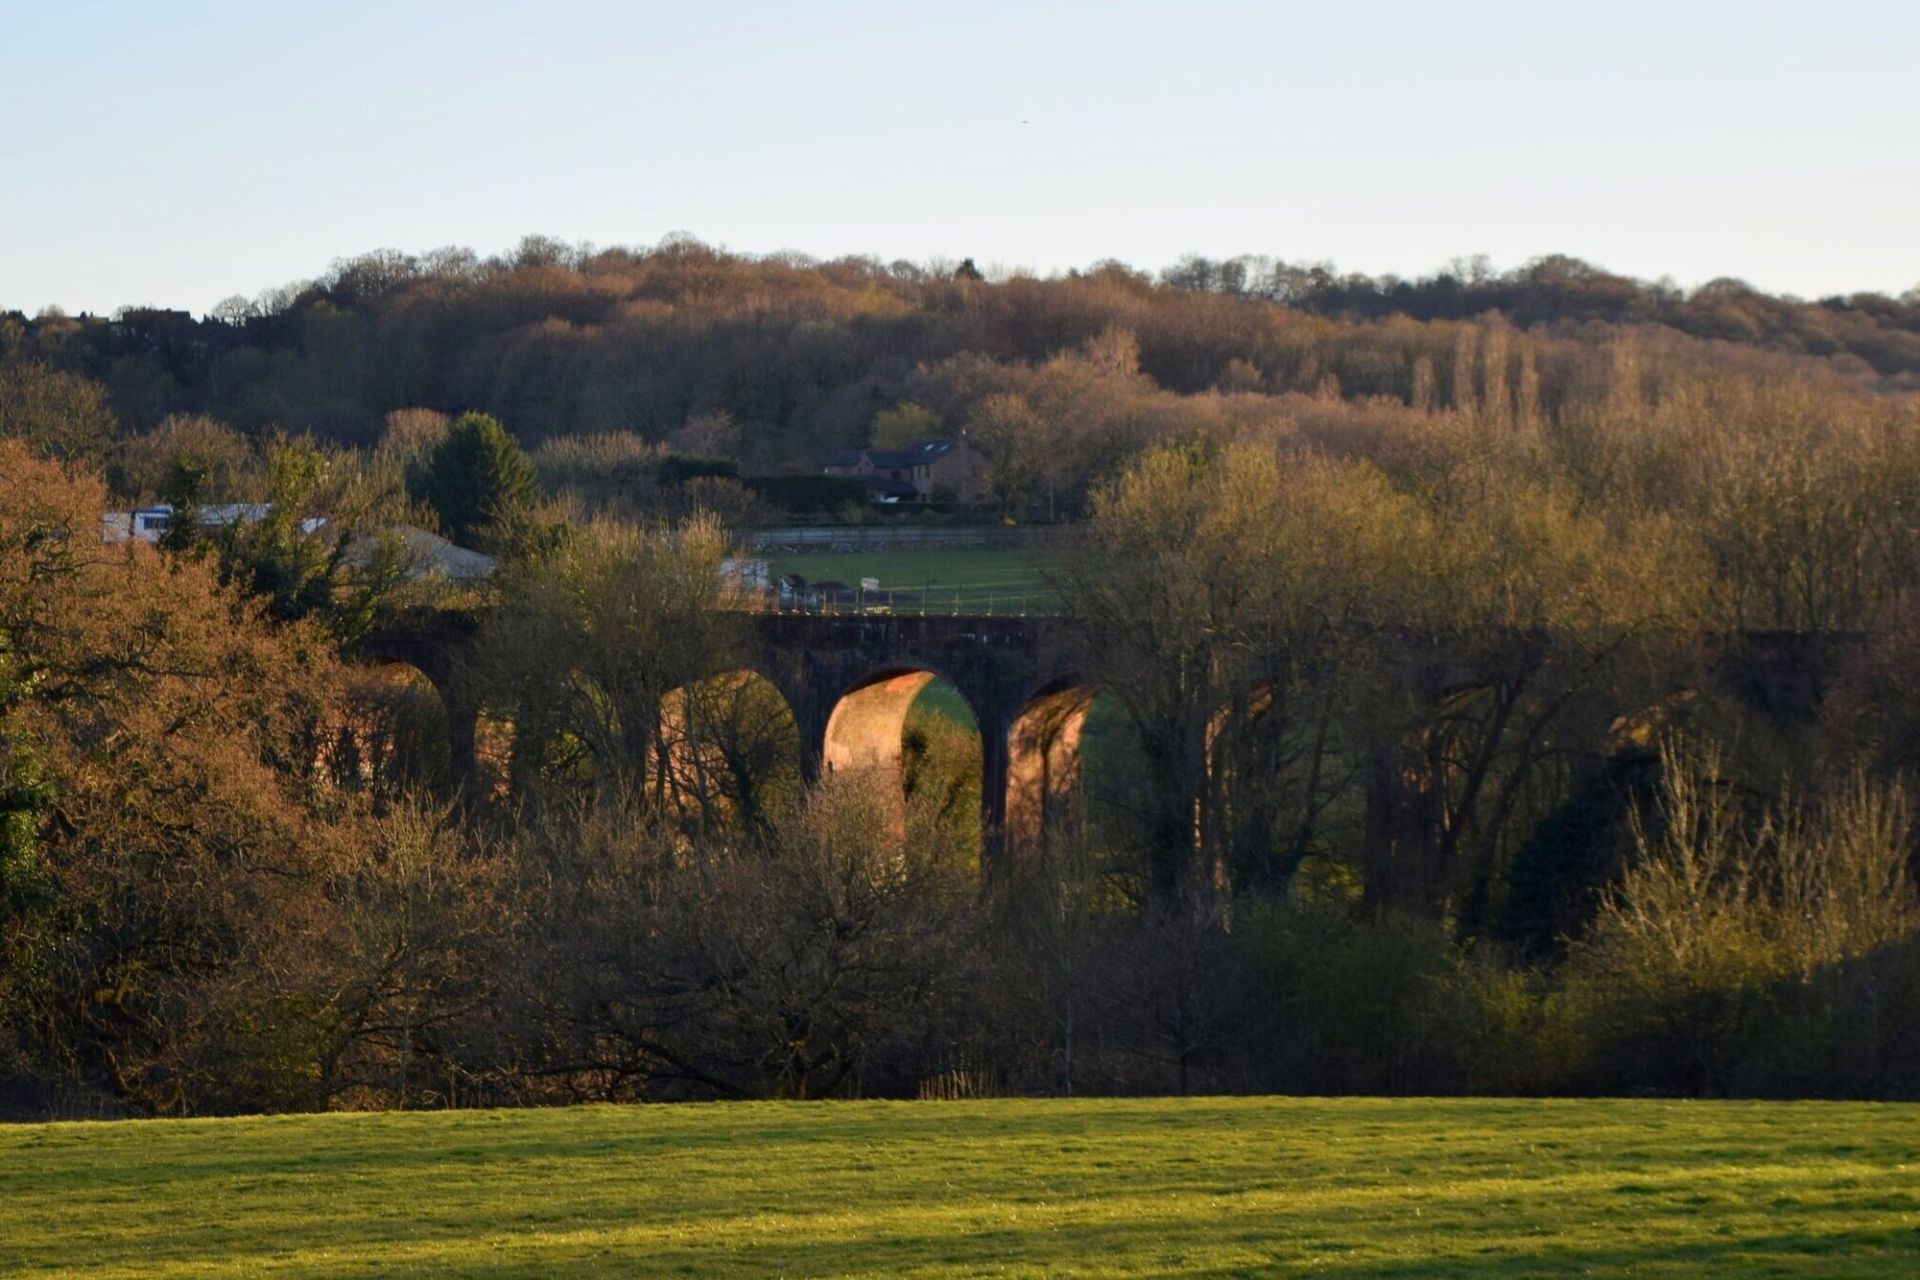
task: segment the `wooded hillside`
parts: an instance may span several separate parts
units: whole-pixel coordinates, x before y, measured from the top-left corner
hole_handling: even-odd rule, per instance
[[[1799,302],[1723,279],[1690,291],[1618,277],[1569,257],[1551,257],[1502,274],[1472,260],[1419,280],[1378,279],[1259,258],[1185,260],[1156,277],[1111,261],[1053,278],[984,279],[974,266],[731,254],[682,237],[645,249],[576,247],[533,236],[509,254],[484,259],[457,248],[418,256],[382,251],[340,261],[320,279],[221,304],[209,317],[134,307],[111,319],[0,315],[0,362],[45,364],[103,382],[120,423],[138,432],[176,413],[206,413],[247,430],[275,424],[341,444],[371,444],[391,410],[489,411],[530,447],[553,437],[627,431],[692,452],[733,456],[751,473],[810,468],[819,450],[867,443],[876,415],[909,400],[933,409],[939,429],[1009,446],[1069,432],[1084,455],[1061,461],[1073,483],[1143,437],[1302,415],[1275,397],[1445,408],[1500,395],[1549,413],[1603,383],[1622,338],[1691,366],[1801,375],[1863,391],[1920,387],[1920,291]],[[1021,486],[1031,466],[1008,462],[1002,488]],[[1101,374],[1139,372],[1125,388],[1102,384]]]

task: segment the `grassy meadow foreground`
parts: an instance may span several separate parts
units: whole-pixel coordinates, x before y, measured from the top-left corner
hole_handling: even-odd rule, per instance
[[[1253,1275],[1288,1269],[1361,1275],[1697,1274],[1883,1276],[1920,1270],[1920,1109],[1871,1104],[1247,1099],[1236,1100],[786,1104],[330,1115],[147,1123],[30,1125],[0,1129],[0,1273],[105,1276],[305,1274],[1066,1275]]]

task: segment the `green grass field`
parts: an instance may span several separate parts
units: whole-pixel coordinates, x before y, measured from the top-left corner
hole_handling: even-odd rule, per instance
[[[1289,1272],[1367,1276],[1699,1275],[1885,1277],[1920,1273],[1920,1108],[1853,1104],[1245,1099],[1237,1100],[766,1104],[358,1115],[0,1127],[0,1273],[98,1276],[471,1275],[1253,1276]]]
[[[837,581],[856,588],[863,577],[878,578],[883,593],[895,593],[899,612],[1020,614],[1056,612],[1060,596],[1046,581],[1047,558],[1016,547],[937,550],[882,550],[851,552],[798,552],[768,556],[770,571],[777,576],[797,572],[812,582]]]

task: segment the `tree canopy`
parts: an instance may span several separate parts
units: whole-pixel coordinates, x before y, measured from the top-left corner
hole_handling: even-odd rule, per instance
[[[503,529],[528,514],[537,489],[532,463],[498,420],[484,413],[468,412],[455,419],[444,438],[434,445],[409,476],[409,493],[435,510],[448,537],[460,545],[494,547],[500,543]]]

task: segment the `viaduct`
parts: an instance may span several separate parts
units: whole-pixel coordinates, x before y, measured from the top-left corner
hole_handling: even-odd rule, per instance
[[[810,785],[831,771],[900,767],[905,719],[915,698],[934,680],[944,680],[964,698],[977,723],[981,742],[983,865],[993,867],[1010,849],[1031,848],[1044,841],[1049,819],[1071,792],[1077,777],[1080,733],[1093,696],[1075,635],[1064,619],[1042,617],[765,613],[753,615],[747,666],[783,696],[799,730],[801,778]],[[447,707],[454,774],[464,782],[478,770],[477,729],[482,709],[459,687],[460,652],[479,627],[474,614],[455,611],[415,610],[367,638],[356,650],[365,661],[409,664],[435,685]]]
[[[1044,846],[1050,822],[1071,797],[1078,779],[1080,738],[1094,694],[1082,641],[1068,620],[1053,617],[923,616],[884,614],[755,613],[744,666],[768,681],[786,701],[799,733],[801,778],[810,785],[834,770],[900,769],[905,718],[916,697],[934,680],[944,680],[964,698],[977,723],[981,745],[983,867],[990,870]],[[464,785],[479,775],[476,739],[482,708],[470,699],[458,677],[462,649],[478,630],[479,618],[467,611],[415,610],[364,640],[357,652],[368,662],[409,664],[434,684],[447,708],[454,777]],[[1778,633],[1750,633],[1734,646],[1721,636],[1714,643],[1723,660],[1738,652],[1739,661],[1716,663],[1734,695],[1782,723],[1806,722],[1819,699],[1808,638]]]

